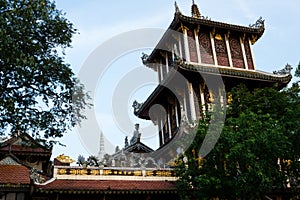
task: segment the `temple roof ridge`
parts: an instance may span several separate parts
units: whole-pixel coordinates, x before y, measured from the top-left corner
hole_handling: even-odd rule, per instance
[[[232,24],[229,22],[222,22],[214,20],[207,16],[202,15],[199,10],[198,5],[194,2],[196,1],[192,0],[191,12],[192,16],[188,16],[184,14],[180,11],[179,7],[176,1],[175,2],[175,15],[174,19],[170,25],[171,30],[173,26],[179,22],[187,22],[189,23],[210,26],[214,28],[218,28],[231,30],[241,32],[245,32],[258,35],[257,40],[261,37],[264,32],[265,28],[264,22],[266,21],[260,16],[259,18],[254,24],[244,25]]]

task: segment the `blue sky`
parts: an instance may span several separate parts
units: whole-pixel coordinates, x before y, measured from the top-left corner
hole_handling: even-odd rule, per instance
[[[59,0],[56,2],[58,9],[62,10],[66,13],[66,17],[73,23],[79,34],[75,35],[73,39],[73,48],[66,50],[66,62],[70,63],[75,73],[80,71],[91,53],[104,42],[113,37],[128,31],[145,28],[155,28],[166,29],[172,20],[174,15],[174,0],[151,0],[141,1],[133,0],[113,2],[114,1],[78,0]],[[253,47],[257,69],[270,72],[283,68],[288,63],[295,67],[300,60],[299,50],[300,40],[299,34],[300,30],[299,22],[300,14],[298,11],[300,3],[294,0],[279,1],[263,0],[265,1],[254,0],[250,1],[242,0],[212,0],[208,1],[200,0],[195,0],[199,8],[202,15],[207,16],[215,21],[219,21],[247,26],[254,23],[261,15],[265,20],[266,30],[263,36]],[[127,130],[122,130],[115,122],[112,118],[114,114],[111,108],[111,101],[113,94],[122,78],[130,71],[142,66],[140,58],[142,51],[149,52],[149,49],[142,49],[142,50],[130,52],[123,56],[113,61],[109,70],[107,70],[105,76],[99,78],[97,85],[97,90],[93,98],[94,108],[100,129],[104,134],[107,144],[106,151],[112,151],[115,145],[123,146],[123,142],[126,135],[130,137],[131,132]],[[93,154],[97,154],[99,142],[99,129],[90,130],[89,142],[81,138],[81,133],[75,130],[68,133],[60,141],[68,146],[64,147],[55,146],[53,154],[54,157],[62,153],[69,155],[75,159],[80,154],[86,156]],[[133,90],[125,101],[125,106],[132,123],[132,133],[135,122],[142,123],[142,127],[151,125],[135,118],[132,114],[131,103],[136,97],[139,101],[143,101],[146,95],[150,93],[155,86],[155,74],[149,70],[150,82],[137,89]],[[182,13],[186,15],[190,15],[192,0],[178,0],[177,3]],[[144,138],[144,142],[154,148],[157,146],[157,138],[152,137]]]

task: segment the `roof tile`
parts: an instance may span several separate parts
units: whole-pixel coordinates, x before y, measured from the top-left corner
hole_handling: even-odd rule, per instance
[[[24,166],[20,165],[1,165],[0,168],[0,184],[30,184],[30,176],[29,174],[30,170]]]
[[[37,186],[41,189],[46,190],[141,190],[145,191],[150,190],[174,190],[176,189],[175,182],[163,181],[139,181],[119,180],[56,180],[48,184],[44,185],[41,185]]]

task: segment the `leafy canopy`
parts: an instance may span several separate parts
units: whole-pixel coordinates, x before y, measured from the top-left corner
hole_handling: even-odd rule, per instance
[[[295,82],[290,88],[281,91],[271,88],[263,88],[250,91],[243,85],[237,87],[232,90],[232,100],[227,110],[225,124],[220,137],[214,149],[204,158],[200,158],[197,154],[208,129],[210,120],[209,115],[203,116],[199,123],[198,133],[193,143],[190,148],[185,154],[185,159],[179,160],[176,170],[180,178],[177,183],[182,196],[191,199],[209,199],[217,197],[224,199],[258,199],[270,194],[271,191],[278,190],[289,191],[292,198],[294,188],[299,185],[300,155],[300,89],[299,82]],[[300,63],[295,75],[299,77]]]
[[[28,133],[36,137],[42,141],[50,140],[50,145],[56,137],[61,137],[64,132],[78,123],[85,117],[79,111],[87,106],[88,95],[83,91],[83,87],[75,77],[69,65],[64,60],[64,52],[66,48],[70,47],[72,35],[76,32],[72,24],[65,18],[63,13],[56,8],[55,3],[49,0],[0,0],[0,107],[0,125],[1,133],[13,133],[18,131]]]

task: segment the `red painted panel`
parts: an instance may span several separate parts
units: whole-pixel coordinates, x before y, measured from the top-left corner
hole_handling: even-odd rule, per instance
[[[254,65],[252,56],[250,47],[249,40],[245,40],[244,43],[246,57],[247,59],[248,69],[253,70],[254,70]]]
[[[233,65],[233,67],[240,68],[245,68],[245,64],[244,63],[242,50],[240,41],[238,37],[239,36],[233,36],[229,41],[231,53]]]
[[[214,64],[212,49],[212,47],[209,32],[200,32],[199,35],[199,41],[200,49],[201,59],[202,63],[209,64]]]
[[[230,66],[228,56],[225,40],[223,37],[222,40],[215,39],[214,42],[215,40],[215,45],[216,53],[217,57],[218,65],[223,66]]]
[[[188,43],[190,55],[190,61],[193,62],[198,62],[197,52],[195,38],[194,31],[190,30],[187,31],[188,39]]]

